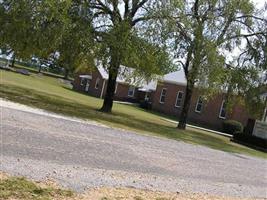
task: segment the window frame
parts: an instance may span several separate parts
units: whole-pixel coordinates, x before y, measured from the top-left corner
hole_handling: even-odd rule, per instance
[[[222,119],[226,119],[226,109],[227,108],[223,108],[226,101],[224,100],[222,100],[222,101],[219,113],[219,118]],[[224,109],[225,115],[224,117],[221,115],[223,110]]]
[[[178,108],[182,107],[182,103],[184,96],[184,92],[182,91],[178,91],[176,96],[175,107]],[[177,102],[180,92],[182,94],[182,98],[178,99],[181,101],[181,105],[179,106],[178,107]]]
[[[134,97],[135,91],[135,87],[133,86],[129,86],[128,93],[128,97]],[[132,95],[129,95],[130,88],[133,88]]]
[[[115,87],[114,95],[115,94],[117,93],[118,86],[118,82],[116,82]]]
[[[201,113],[203,110],[203,106],[204,104],[203,99],[201,100],[201,98],[203,97],[199,96],[195,107],[195,112],[197,113]],[[197,110],[199,103],[200,100],[202,101],[201,106],[201,110],[199,110],[201,111]]]
[[[80,86],[85,86],[87,84],[83,82],[86,81],[84,80],[86,79],[81,77],[80,80]]]
[[[159,101],[160,104],[164,104],[166,99],[167,88],[162,88]],[[162,100],[163,95],[163,91],[165,91],[164,98],[164,103]]]

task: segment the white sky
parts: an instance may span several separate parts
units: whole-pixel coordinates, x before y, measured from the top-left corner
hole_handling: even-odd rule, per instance
[[[257,8],[262,8],[263,7],[266,2],[267,4],[267,0],[252,0],[252,2],[254,2]]]

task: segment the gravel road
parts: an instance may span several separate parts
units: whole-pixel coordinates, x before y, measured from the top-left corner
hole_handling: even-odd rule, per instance
[[[9,102],[1,101],[1,157],[0,170],[15,175],[20,175],[37,180],[54,179],[62,185],[78,191],[82,191],[92,187],[106,186],[127,187],[174,192],[195,192],[226,196],[257,198],[267,198],[267,160],[223,152],[204,147],[162,138],[145,136],[126,131],[114,129],[93,123],[46,113],[39,110],[30,108]]]

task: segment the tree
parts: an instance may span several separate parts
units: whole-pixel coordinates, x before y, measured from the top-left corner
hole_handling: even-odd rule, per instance
[[[88,68],[94,66],[94,42],[92,34],[93,30],[92,29],[92,19],[88,5],[82,3],[77,1],[73,2],[68,14],[69,23],[64,32],[62,36],[62,39],[60,43],[57,48],[56,55],[56,64],[64,68],[65,73],[64,78],[68,79],[69,74],[81,68]]]
[[[54,51],[61,39],[61,36],[64,31],[65,27],[68,22],[67,15],[68,10],[71,4],[71,1],[63,1],[51,0],[37,1],[19,0],[21,1],[11,0],[2,0],[0,3],[0,20],[1,24],[0,37],[0,48],[4,47],[7,49],[11,49],[16,55],[16,57],[27,59],[31,58],[34,55],[40,58],[46,58]]]
[[[186,92],[183,109],[181,113],[178,128],[185,129],[193,91],[195,87],[203,85],[207,88],[211,88],[220,89],[224,81],[225,75],[225,62],[226,52],[230,52],[237,46],[241,45],[242,38],[248,38],[257,35],[262,34],[262,32],[257,32],[253,30],[253,20],[258,19],[254,14],[254,6],[250,1],[244,0],[216,0],[212,1],[208,0],[199,1],[199,0],[188,1],[174,0],[167,3],[163,14],[166,19],[167,29],[171,36],[171,42],[184,71],[187,81]]]
[[[141,75],[145,75],[148,79],[154,74],[160,75],[169,70],[172,66],[169,60],[168,54],[166,54],[164,46],[153,42],[150,37],[141,36],[139,27],[145,22],[148,23],[154,18],[151,14],[153,10],[153,6],[157,4],[154,0],[126,0],[120,1],[114,0],[110,1],[98,0],[93,0],[89,2],[89,6],[92,10],[94,25],[94,33],[96,41],[98,42],[96,56],[97,60],[100,60],[108,72],[109,76],[106,93],[101,111],[106,112],[111,112],[112,108],[116,82],[119,70],[121,64],[125,64],[129,67],[133,67]],[[141,28],[147,27],[146,25]]]
[[[267,57],[267,19],[262,18],[255,20],[253,30],[262,34],[258,34],[252,37],[243,37],[245,38],[243,42],[245,46],[232,64],[232,67],[228,67],[226,82],[228,86],[229,90],[228,95],[233,97],[238,95],[242,99],[245,106],[250,115],[257,119],[261,119],[263,112],[265,104],[264,99],[260,96],[266,91]],[[261,16],[261,13],[267,10],[263,8],[263,11],[257,11]],[[229,102],[231,105],[231,100],[229,97]]]

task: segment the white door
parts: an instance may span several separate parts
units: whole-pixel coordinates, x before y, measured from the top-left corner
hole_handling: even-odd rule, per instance
[[[85,90],[87,93],[89,90],[90,84],[90,80],[88,79],[87,78]]]

